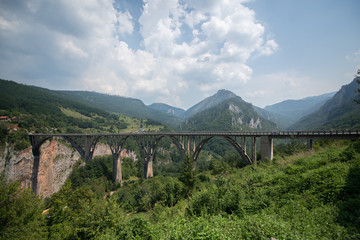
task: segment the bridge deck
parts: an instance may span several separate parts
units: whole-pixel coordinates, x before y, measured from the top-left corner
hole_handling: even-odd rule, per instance
[[[89,134],[54,134],[49,133],[47,134],[32,133],[28,135],[33,136],[52,137],[73,136],[136,136],[195,136],[221,136],[244,137],[259,137],[266,136],[270,138],[314,138],[312,139],[321,138],[337,138],[356,139],[360,137],[360,130],[321,130],[317,131],[283,131],[261,132],[202,132],[147,132],[125,133],[111,133]]]

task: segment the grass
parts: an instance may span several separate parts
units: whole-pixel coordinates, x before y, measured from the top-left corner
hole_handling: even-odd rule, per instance
[[[139,119],[126,116],[122,116],[121,119],[127,124],[127,128],[125,129],[121,129],[120,128],[119,133],[126,133],[137,132],[140,130],[141,126],[141,120]],[[163,126],[152,126],[154,125],[145,126],[145,124],[143,124],[143,131],[152,131],[156,132],[160,130]]]
[[[73,110],[61,107],[60,108],[61,112],[66,115],[66,116],[80,119],[88,120],[92,119],[91,118],[84,115],[80,113]]]

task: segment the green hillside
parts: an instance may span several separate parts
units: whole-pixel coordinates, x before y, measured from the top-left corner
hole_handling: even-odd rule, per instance
[[[273,114],[278,116],[289,123],[287,126],[284,126],[284,129],[288,127],[292,124],[303,117],[317,110],[325,103],[335,95],[335,91],[334,93],[329,93],[317,96],[309,97],[297,100],[288,100],[275,104],[265,107],[264,109]]]
[[[165,127],[161,124],[153,120],[142,120],[119,114],[110,113],[105,110],[81,103],[68,98],[65,94],[47,89],[19,84],[12,81],[0,80],[0,116],[6,116],[12,120],[0,122],[0,143],[2,146],[6,142],[15,144],[15,149],[19,150],[29,146],[27,132],[38,132],[45,133],[49,132],[58,133],[95,133],[100,132],[104,133],[129,132],[137,131],[141,128],[147,131],[158,131]]]
[[[357,93],[356,90],[359,86],[357,82],[360,78],[356,78],[349,84],[344,86],[329,100],[318,110],[309,115],[306,116],[288,128],[293,129],[306,129],[304,130],[313,129],[360,129],[360,104],[358,103],[360,99],[360,94]]]
[[[192,116],[205,110],[215,106],[224,101],[231,98],[237,97],[239,97],[230,91],[222,89],[223,90],[220,90],[215,94],[201,101],[190,108],[184,113],[185,118],[188,118]]]
[[[93,92],[79,91],[61,91],[60,93],[64,94],[69,99],[80,102],[84,104],[93,106],[110,112],[117,113],[133,117],[145,119],[152,119],[172,127],[177,128],[180,124],[181,120],[178,118],[162,112],[157,111],[145,105],[142,101],[138,99],[128,98],[117,96]]]
[[[234,97],[223,101],[217,105],[207,109],[187,119],[183,127],[183,129],[190,131],[259,131],[269,131],[273,130],[277,128],[275,124],[263,118],[256,112],[251,104],[244,101],[239,97]]]
[[[123,187],[117,189],[111,184],[112,158],[98,159],[90,162],[85,166],[76,168],[66,185],[43,204],[28,191],[20,191],[17,187],[17,183],[6,184],[3,175],[0,179],[0,192],[1,200],[0,211],[0,239],[36,239],[272,239],[360,239],[360,141],[351,143],[345,142],[325,144],[321,142],[316,143],[314,152],[304,152],[283,158],[276,154],[274,161],[246,167],[238,168],[234,157],[212,162],[210,168],[196,172],[193,181],[185,181],[183,177],[174,177],[159,175],[147,180],[127,181]],[[123,171],[136,175],[136,166],[125,160]],[[192,182],[191,189],[187,184]]]
[[[177,117],[181,119],[183,119],[184,118],[185,110],[180,108],[174,107],[171,106],[163,103],[154,103],[148,106],[148,107],[158,111],[172,115]]]

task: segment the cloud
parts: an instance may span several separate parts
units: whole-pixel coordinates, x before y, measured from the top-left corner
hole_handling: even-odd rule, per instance
[[[252,92],[248,92],[247,91],[246,96],[250,96],[248,97],[252,98],[265,96],[270,94],[270,92],[266,90],[259,90]]]
[[[360,48],[359,50],[352,53],[353,54],[348,55],[344,58],[346,58],[346,60],[353,61],[359,61],[360,59]]]
[[[251,102],[257,102],[257,106],[263,107],[271,103],[278,102],[288,99],[299,99],[305,96],[318,95],[318,91],[321,87],[316,81],[295,71],[291,71],[287,72],[279,72],[268,74],[261,75],[254,78],[249,83],[245,91],[241,89],[237,91],[240,95],[244,96],[245,100]],[[323,85],[322,87],[324,90],[325,88]]]
[[[220,88],[233,89],[246,84],[251,80],[252,70],[246,63],[252,56],[271,55],[279,48],[274,39],[264,39],[265,28],[255,19],[255,12],[244,5],[244,1],[229,0],[225,1],[206,0],[145,0],[140,18],[130,15],[130,10],[114,8],[113,2],[105,0],[61,0],[57,1],[35,0],[1,1],[0,6],[0,53],[3,57],[0,61],[1,78],[17,80],[56,89],[85,89],[141,98],[147,102],[163,101],[180,106],[188,106],[201,95],[206,95]],[[140,46],[134,47],[133,42],[140,42]]]
[[[117,20],[116,24],[117,30],[119,34],[132,34],[134,29],[134,26],[132,21],[132,17],[128,11],[124,11],[126,12],[117,12],[116,15]]]

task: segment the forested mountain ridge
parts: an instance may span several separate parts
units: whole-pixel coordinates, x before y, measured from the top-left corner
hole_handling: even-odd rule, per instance
[[[211,96],[206,98],[193,106],[187,110],[186,110],[185,114],[185,118],[188,118],[192,116],[209,108],[213,107],[222,102],[226,100],[231,98],[238,97],[238,96],[231,92],[227,90],[221,89],[223,90],[220,90],[215,94]]]
[[[341,89],[318,110],[304,117],[288,128],[293,129],[335,129],[360,128],[360,104],[358,104],[360,98],[360,94],[355,90],[360,87],[357,81],[360,80],[360,77],[357,77],[350,83],[341,87]]]
[[[118,96],[99,93],[95,92],[79,91],[59,91],[63,94],[67,95],[69,99],[70,99],[105,110],[111,112],[119,113],[125,115],[138,118],[147,119],[152,119],[175,128],[179,126],[181,121],[178,117],[155,110],[145,105],[141,100],[137,99]]]
[[[6,80],[0,80],[0,114],[16,118],[16,122],[12,125],[4,121],[1,126],[4,130],[16,124],[23,130],[39,132],[50,132],[80,133],[103,132],[120,132],[125,129],[129,128],[138,130],[141,124],[139,119],[132,119],[123,115],[111,113],[103,109],[94,107],[94,105],[86,104],[76,101],[64,93],[34,86],[29,86]],[[159,122],[144,120],[143,125],[149,128],[151,124],[156,126],[155,128],[159,129],[161,124]]]
[[[218,131],[252,131],[256,130],[269,131],[273,130],[277,128],[276,124],[260,116],[255,110],[252,104],[246,102],[239,97],[235,95],[235,97],[230,98],[221,102],[218,104],[200,112],[187,119],[184,124],[183,128],[189,131],[210,131],[214,129]]]
[[[283,126],[283,128],[286,128],[301,118],[317,110],[327,101],[334,96],[336,92],[328,93],[317,96],[309,97],[297,100],[287,100],[271,105],[265,106],[264,110],[266,110],[272,114],[277,116],[283,120],[288,122],[288,126]]]
[[[290,121],[283,117],[278,115],[279,114],[272,113],[262,108],[255,106],[254,105],[254,110],[262,117],[276,124],[279,128],[284,129],[285,129],[291,124]]]
[[[161,103],[154,103],[150,105],[147,106],[150,107],[152,109],[165,113],[175,116],[181,119],[183,119],[184,118],[185,110],[180,108],[174,107],[167,104]]]

